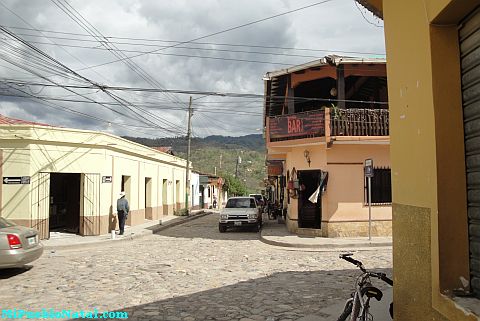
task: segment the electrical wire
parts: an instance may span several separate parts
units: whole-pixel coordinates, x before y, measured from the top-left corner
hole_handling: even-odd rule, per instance
[[[125,107],[135,114],[136,115],[142,119],[142,122],[145,122],[145,117],[140,117],[140,115],[133,109],[134,107],[133,105],[131,109],[128,105],[129,105],[127,101],[117,96],[110,94],[112,93],[105,92],[105,93],[115,100],[119,101],[123,101]],[[7,7],[1,3],[0,2],[1,5],[29,26],[34,27],[26,21],[21,17]],[[64,49],[62,47],[62,50],[66,51],[69,55],[73,57],[77,60],[79,61],[85,66],[87,66],[74,56],[70,54]],[[174,127],[170,128],[175,131],[177,127],[177,125],[170,125]],[[146,119],[147,122],[151,122],[152,123],[149,119]],[[70,73],[73,70],[69,70]],[[166,121],[163,122],[166,123]],[[154,118],[156,117],[151,117]]]
[[[78,116],[95,120],[110,125],[115,125],[126,129],[133,132],[138,132],[138,128],[144,129],[153,129],[158,130],[157,128],[153,127],[140,126],[132,124],[123,124],[114,122],[85,113],[80,112],[58,104],[52,103],[43,99],[30,94],[17,88],[12,87],[12,89],[23,93],[23,96],[16,96],[18,97],[27,98],[33,100],[37,103],[60,111],[74,114]],[[150,135],[149,133],[141,132],[148,135]],[[130,128],[137,128],[137,129],[133,130]]]
[[[265,97],[263,94],[249,93],[218,92],[208,91],[187,90],[173,89],[165,89],[149,88],[133,87],[111,86],[105,86],[101,87],[106,90],[115,91],[153,92],[164,92],[162,91],[190,95],[203,95],[224,97],[247,98],[263,98],[270,102],[276,101],[280,102],[289,101],[299,102],[300,101],[310,101],[329,102],[334,103],[338,102],[359,103],[365,103],[383,105],[388,105],[388,102],[341,99],[321,98],[304,97],[294,96],[295,97],[287,96],[269,96]],[[53,84],[17,81],[3,81],[9,83],[15,83],[20,85],[43,86],[50,86],[54,87],[56,86]],[[94,89],[98,88],[94,86],[65,85],[61,87],[71,88]]]
[[[280,56],[298,58],[304,58],[317,59],[322,58],[318,55],[312,55],[298,54],[275,52],[254,51],[214,48],[190,47],[178,46],[172,49],[196,50],[203,51],[211,51],[223,53],[230,53],[253,54],[257,55]],[[47,45],[52,45],[75,48],[98,50],[108,50],[108,49],[95,46],[94,47],[86,45],[77,45],[69,43],[52,43],[37,41],[30,41],[31,43]],[[330,52],[366,55],[385,56],[385,54],[379,53],[347,51],[331,50],[318,50],[310,49],[313,51],[326,53]],[[111,44],[146,47],[166,48],[167,46],[163,45],[145,44],[125,42],[118,42],[112,41]],[[95,40],[90,40],[59,37],[47,37],[54,39],[65,39],[69,41],[75,41],[97,43]],[[127,49],[123,49],[124,52],[133,53],[150,53],[147,51],[135,50]],[[36,35],[18,33],[19,36],[39,37]],[[169,55],[164,53],[152,53],[158,55]],[[190,57],[202,57],[204,56],[184,55]],[[307,49],[293,49],[296,50],[309,50]],[[286,64],[284,63],[271,63],[274,64]]]
[[[157,81],[142,68],[133,62],[120,50],[116,46],[112,46],[108,40],[104,41],[105,37],[84,17],[65,0],[63,5],[60,1],[50,0],[56,5],[82,28],[97,39],[97,41],[116,57],[121,59],[128,67],[153,87],[157,86],[162,89],[161,84]],[[162,117],[156,115],[143,110],[141,111],[154,119],[164,124],[173,128],[179,127],[179,125],[171,122]],[[124,103],[129,104],[129,102],[115,95],[114,99],[119,100],[123,100]]]
[[[204,36],[194,38],[187,41],[184,41],[162,48],[143,53],[130,56],[128,59],[130,59],[154,53],[179,46],[180,45],[186,44],[211,37],[225,33],[242,28],[272,19],[292,13],[316,6],[328,3],[337,0],[324,0],[312,4],[271,16],[229,28],[216,32],[208,34]],[[123,59],[118,59],[120,60],[116,60],[95,65],[89,67],[88,69],[95,68],[107,65],[121,61]],[[83,69],[79,69],[79,71],[86,69],[84,67]]]
[[[275,62],[269,61],[255,60],[249,59],[229,58],[223,57],[207,56],[173,53],[164,53],[159,52],[150,54],[154,55],[171,56],[178,57],[195,58],[216,60],[229,61],[241,62],[263,64],[285,66],[291,66],[296,63]],[[29,42],[36,44],[51,45],[68,47],[75,48],[79,48],[93,50],[108,51],[112,50],[107,48],[91,47],[79,46],[75,45],[61,44],[54,44],[42,42],[34,41]],[[121,50],[125,53],[149,53],[148,51],[131,50],[123,49]],[[302,56],[304,57],[320,59],[320,57],[316,56]],[[200,49],[202,50],[221,51],[223,50],[209,49]],[[282,54],[266,53],[262,54],[276,55],[280,55]],[[284,55],[287,56],[293,56],[300,57],[300,55]],[[245,52],[247,53],[258,54],[253,52]],[[233,52],[232,50],[228,52]]]
[[[232,47],[258,48],[265,49],[275,49],[295,51],[327,52],[331,52],[361,55],[368,55],[385,56],[385,53],[375,52],[350,51],[339,49],[330,49],[308,48],[273,46],[253,44],[224,43],[214,42],[202,42],[192,41],[188,44]],[[146,38],[122,37],[114,36],[105,36],[106,39],[112,39],[153,42],[174,43],[180,44],[183,41],[175,40],[154,39]],[[46,33],[73,35],[83,37],[92,37],[87,34],[46,30],[42,29],[41,32]],[[67,40],[73,40],[83,42],[93,42],[89,39],[82,39],[67,37],[43,36],[54,39]],[[152,44],[144,43],[116,42],[112,42],[116,44],[148,46],[157,46]],[[13,26],[5,26],[9,29],[15,29],[33,31],[37,29],[33,29]],[[37,35],[18,33],[20,35],[36,37]],[[177,47],[175,48],[190,49],[196,49],[192,47]]]
[[[133,106],[121,98],[111,93],[102,86],[88,79],[67,67],[55,59],[17,36],[4,28],[0,26],[0,30],[10,37],[12,39],[20,43],[33,52],[43,58],[60,70],[71,74],[80,80],[89,83],[93,87],[99,89],[116,101],[122,104],[122,106],[132,112],[139,119],[136,119],[144,123],[149,123],[157,126],[160,128],[164,128],[161,126],[156,124],[149,119],[143,117],[135,110],[135,106]],[[17,65],[17,67],[21,68],[53,84],[93,102],[95,101],[79,93],[74,91],[70,88],[60,84],[53,80],[46,78],[34,70],[25,68],[26,67],[12,61],[9,62]],[[129,117],[125,114],[115,109],[113,109],[104,104],[99,104],[102,106],[122,116]],[[171,126],[170,130],[179,132],[177,128]],[[3,57],[4,60],[9,58]]]

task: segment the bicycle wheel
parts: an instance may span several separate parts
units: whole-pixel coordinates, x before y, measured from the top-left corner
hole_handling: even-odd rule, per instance
[[[346,321],[350,315],[352,311],[353,301],[354,300],[348,300],[346,304],[344,310],[337,320],[338,321]]]

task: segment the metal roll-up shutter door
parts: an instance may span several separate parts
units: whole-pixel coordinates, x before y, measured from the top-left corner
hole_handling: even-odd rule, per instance
[[[476,296],[480,298],[480,8],[476,8],[461,24],[459,28],[462,81],[462,92],[464,119],[465,141],[466,164],[467,174],[469,239],[470,259],[471,287]]]

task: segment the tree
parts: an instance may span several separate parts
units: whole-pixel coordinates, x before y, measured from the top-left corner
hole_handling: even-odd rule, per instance
[[[224,183],[223,188],[224,191],[227,191],[228,194],[234,196],[240,196],[247,195],[247,189],[245,185],[237,178],[230,174],[224,173],[223,172],[220,176],[224,179]]]

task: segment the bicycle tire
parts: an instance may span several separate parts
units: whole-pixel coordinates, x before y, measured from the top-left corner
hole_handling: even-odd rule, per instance
[[[351,300],[346,303],[344,310],[337,320],[338,321],[346,321],[350,315],[352,311],[353,303],[353,301]]]

